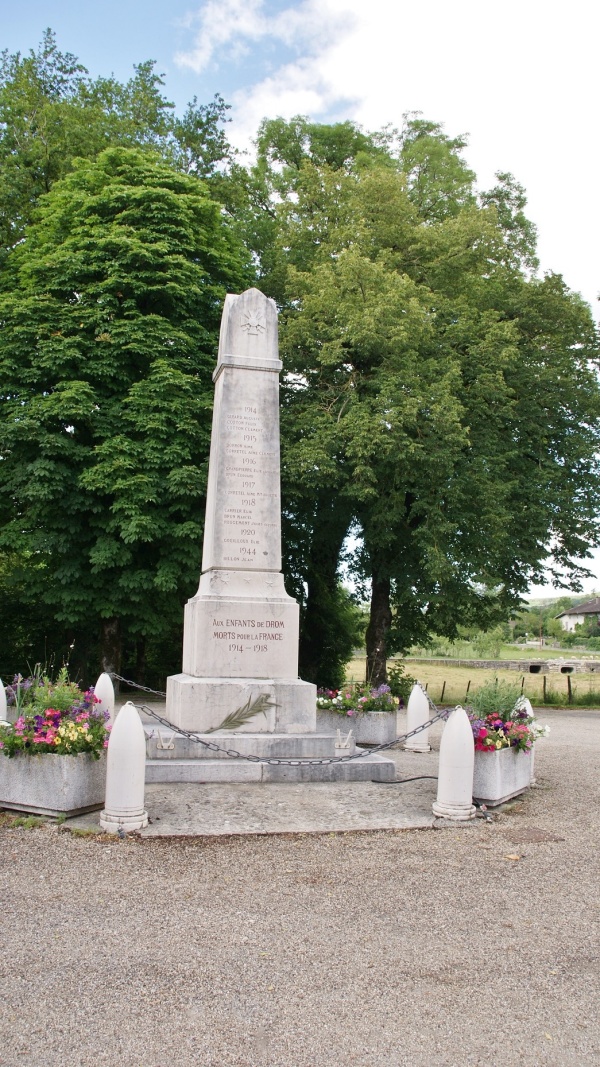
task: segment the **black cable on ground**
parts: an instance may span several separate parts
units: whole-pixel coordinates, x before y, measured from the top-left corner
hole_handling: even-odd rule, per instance
[[[397,785],[419,780],[424,780],[426,779],[438,781],[437,776],[415,776],[417,777],[406,778],[408,779],[390,781],[370,780],[376,784],[387,785]]]

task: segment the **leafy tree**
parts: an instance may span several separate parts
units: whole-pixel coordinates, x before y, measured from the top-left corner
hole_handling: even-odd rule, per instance
[[[162,95],[163,79],[155,72],[153,60],[135,65],[133,77],[123,85],[113,77],[90,78],[85,67],[70,53],[60,53],[53,32],[48,28],[38,49],[24,56],[2,52],[0,61],[0,267],[7,252],[23,237],[39,198],[72,169],[74,158],[94,159],[108,146],[150,147],[178,168],[206,179],[214,175],[218,163],[232,155],[223,130],[227,107],[218,93],[209,105],[198,104],[195,97],[180,120],[174,114],[174,106]]]
[[[571,563],[596,537],[600,484],[596,459],[600,396],[595,370],[599,345],[589,310],[555,275],[538,282],[527,273],[534,262],[534,232],[525,217],[522,191],[510,176],[500,175],[496,189],[478,201],[470,173],[459,156],[464,141],[447,139],[438,125],[409,119],[396,154],[380,165],[377,152],[332,166],[305,152],[299,156],[297,130],[277,129],[277,170],[268,178],[277,194],[271,198],[273,243],[266,256],[266,281],[283,292],[282,349],[288,374],[284,409],[285,473],[291,512],[316,524],[315,499],[327,512],[334,497],[339,524],[329,542],[329,574],[350,524],[357,521],[363,534],[355,571],[371,584],[371,619],[367,634],[368,672],[374,682],[384,681],[386,656],[436,632],[453,638],[460,623],[487,629],[504,619],[548,561],[577,580],[578,568]],[[325,541],[314,539],[322,558]]]
[[[1,544],[9,552],[28,553],[43,565],[30,571],[30,588],[64,624],[85,629],[91,619],[101,624],[103,665],[118,668],[123,641],[161,640],[174,624],[198,570],[212,399],[211,376],[223,298],[227,290],[240,291],[251,278],[245,254],[218,206],[196,178],[183,175],[147,151],[116,147],[102,152],[95,163],[82,161],[42,199],[38,217],[9,259],[10,285],[0,299],[0,395],[3,411],[0,434]]]
[[[50,609],[42,604],[32,588],[31,570],[44,570],[44,563],[37,557],[24,557],[14,553],[0,552],[0,677],[6,685],[18,671],[24,674],[37,663],[46,664],[55,656],[59,663],[68,658],[73,637],[68,628],[57,623]],[[43,583],[43,576],[38,574],[36,585]]]

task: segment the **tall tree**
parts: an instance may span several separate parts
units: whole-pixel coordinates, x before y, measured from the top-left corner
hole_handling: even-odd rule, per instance
[[[156,72],[153,60],[134,65],[134,76],[123,84],[113,77],[90,78],[87,71],[74,55],[59,51],[54,33],[48,28],[38,49],[25,55],[1,53],[0,64],[0,269],[6,253],[22,238],[32,218],[38,199],[71,170],[75,158],[95,159],[109,145],[148,148],[158,152],[178,168],[207,180],[215,176],[217,165],[232,155],[224,133],[227,106],[218,94],[207,106],[194,99],[181,119],[174,114],[174,106],[162,93],[164,82]]]
[[[92,616],[101,621],[104,666],[118,667],[124,633],[142,638],[160,635],[174,618],[198,571],[212,398],[211,372],[224,293],[241,290],[252,277],[245,253],[220,209],[197,179],[179,173],[148,152],[117,147],[101,153],[96,162],[81,162],[42,199],[38,218],[8,260],[11,283],[0,299],[0,397],[4,414],[0,430],[1,548],[34,553],[45,567],[31,572],[31,582],[61,621],[80,626]]]
[[[453,636],[459,623],[490,624],[513,606],[549,560],[577,579],[579,568],[571,561],[596,540],[600,483],[597,459],[600,398],[596,373],[598,343],[589,309],[554,276],[539,282],[528,273],[535,264],[535,233],[525,217],[523,192],[509,175],[499,175],[497,188],[478,200],[473,177],[460,156],[465,141],[448,139],[437,125],[411,119],[383,166],[375,154],[334,167],[306,155],[276,174],[278,203],[273,202],[275,240],[267,262],[283,293],[282,344],[287,372],[284,456],[297,499],[305,492],[346,503],[345,520],[358,522],[363,536],[355,568],[371,585],[371,620],[367,634],[368,671],[375,683],[384,680],[386,654],[434,631]]]

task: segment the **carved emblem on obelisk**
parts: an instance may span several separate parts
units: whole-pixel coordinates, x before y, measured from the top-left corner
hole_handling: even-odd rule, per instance
[[[242,314],[240,322],[242,330],[250,335],[255,336],[265,332],[266,326],[263,317],[255,313],[250,312]]]

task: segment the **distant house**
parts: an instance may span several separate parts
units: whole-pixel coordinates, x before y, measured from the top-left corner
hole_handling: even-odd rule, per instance
[[[597,597],[587,602],[582,603],[564,611],[555,617],[560,620],[563,630],[574,632],[577,625],[582,624],[591,618],[594,618],[600,621],[600,597]]]

